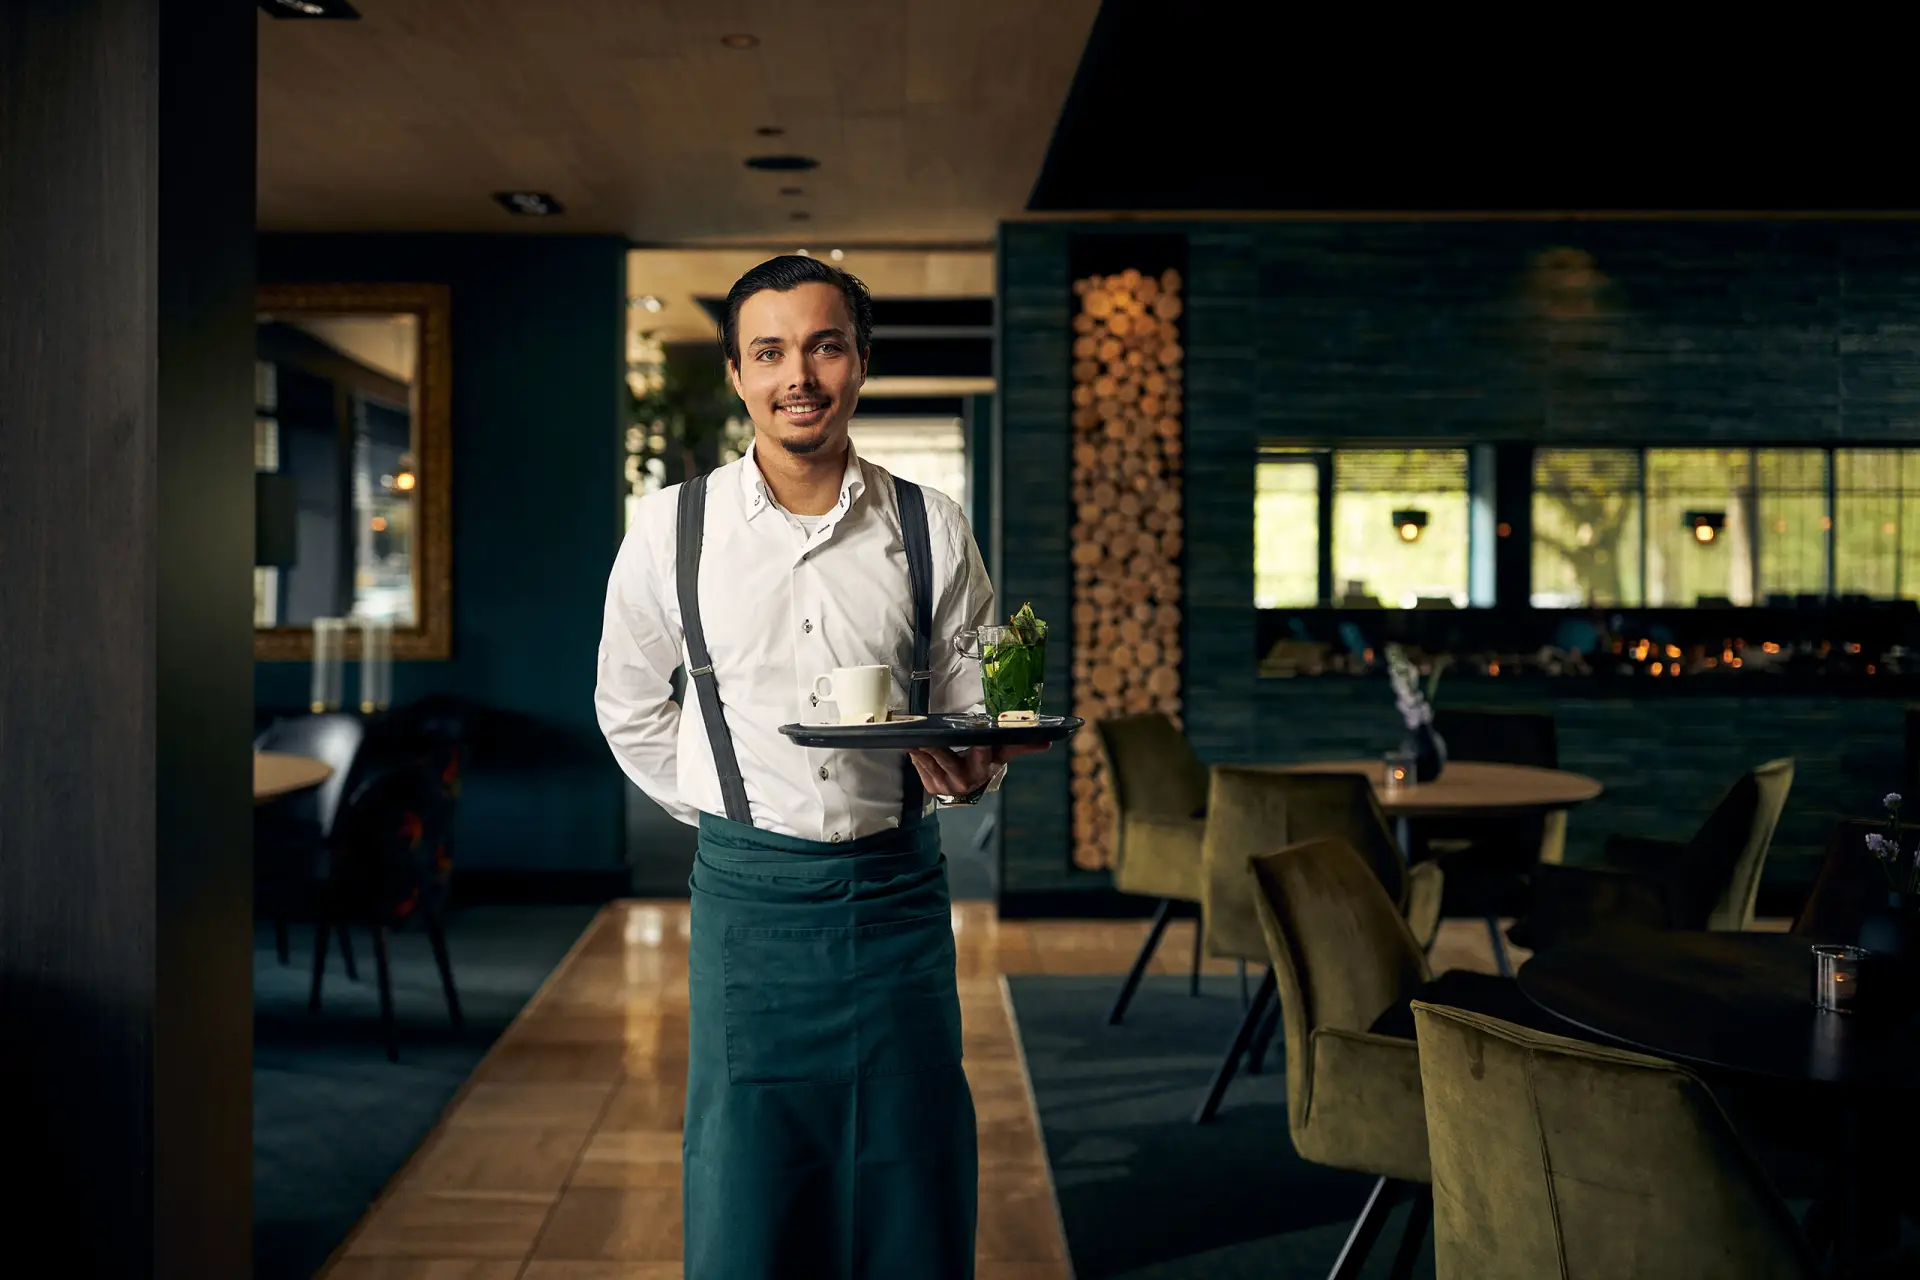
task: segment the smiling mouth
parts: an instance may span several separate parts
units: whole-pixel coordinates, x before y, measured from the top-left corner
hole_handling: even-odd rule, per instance
[[[813,425],[822,419],[831,405],[827,399],[815,399],[813,400],[797,400],[781,403],[775,407],[793,425]]]

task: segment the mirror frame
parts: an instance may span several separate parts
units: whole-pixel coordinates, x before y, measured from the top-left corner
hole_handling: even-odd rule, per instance
[[[311,283],[262,285],[256,290],[256,314],[411,313],[419,318],[418,388],[415,433],[420,482],[419,508],[420,523],[415,572],[415,626],[392,632],[392,657],[396,660],[448,660],[451,655],[451,587],[450,290],[446,285],[413,283],[370,284]],[[266,661],[310,661],[314,651],[311,625],[254,629],[254,657]],[[360,629],[348,626],[345,636],[346,658],[360,657]]]

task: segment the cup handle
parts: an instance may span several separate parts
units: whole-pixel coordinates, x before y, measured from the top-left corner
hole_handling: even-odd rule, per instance
[[[978,658],[980,655],[974,645],[978,635],[977,630],[970,629],[959,632],[952,640],[952,648],[958,655],[969,658]]]
[[[832,677],[826,673],[816,677],[813,687],[813,692],[816,698],[825,701],[833,701]]]

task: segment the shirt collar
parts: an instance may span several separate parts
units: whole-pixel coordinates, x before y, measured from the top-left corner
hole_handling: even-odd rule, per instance
[[[758,465],[756,456],[757,440],[749,444],[740,469],[741,487],[747,518],[749,523],[762,512],[775,506],[773,496]],[[864,474],[853,445],[849,440],[838,507],[828,515],[833,520],[845,514],[865,490]]]

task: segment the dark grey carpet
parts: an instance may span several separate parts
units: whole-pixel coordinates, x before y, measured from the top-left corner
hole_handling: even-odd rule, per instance
[[[1240,1018],[1239,986],[1233,978],[1209,978],[1197,998],[1188,997],[1186,978],[1150,978],[1143,982],[1122,1027],[1104,1024],[1118,977],[1011,977],[1009,981],[1077,1280],[1304,1280],[1326,1276],[1373,1182],[1370,1178],[1309,1165],[1296,1155],[1289,1140],[1278,1036],[1262,1075],[1237,1078],[1212,1124],[1194,1127],[1190,1119]],[[1364,1274],[1370,1278],[1388,1275],[1405,1209],[1391,1219]],[[1431,1240],[1414,1275],[1434,1276]]]
[[[255,1280],[305,1280],[315,1272],[426,1136],[457,1089],[586,927],[597,909],[591,906],[465,907],[447,918],[448,946],[466,1020],[464,1032],[453,1033],[425,934],[410,931],[394,934],[391,950],[400,1062],[387,1061],[380,1029],[371,940],[363,929],[353,933],[360,981],[347,980],[336,945],[331,947],[321,1015],[306,1013],[313,938],[311,926],[293,925],[291,965],[278,964],[270,928],[257,930],[255,956],[254,1145]]]

